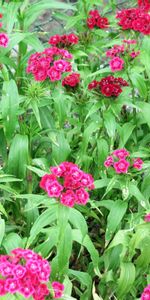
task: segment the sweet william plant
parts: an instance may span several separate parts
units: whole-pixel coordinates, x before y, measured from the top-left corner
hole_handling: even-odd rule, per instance
[[[32,4],[28,1],[1,1],[0,22],[0,160],[0,294],[1,300],[32,299],[97,300],[150,300],[150,275],[149,271],[150,261],[149,251],[150,247],[150,207],[149,198],[150,192],[149,183],[150,179],[149,122],[150,105],[149,101],[150,23],[150,0],[128,1],[114,1],[79,0],[74,4],[56,1],[34,0]],[[48,24],[54,19],[58,26],[53,26],[51,31],[43,29],[44,25],[40,18],[45,11],[49,11]]]

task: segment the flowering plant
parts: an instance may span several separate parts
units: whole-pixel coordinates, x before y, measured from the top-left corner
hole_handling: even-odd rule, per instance
[[[1,0],[0,17],[0,196],[0,300],[48,300],[52,299],[73,300],[150,300],[150,186],[150,153],[149,149],[150,139],[150,87],[150,0],[133,0],[129,1],[109,0],[100,1],[94,0],[59,0],[5,1]]]

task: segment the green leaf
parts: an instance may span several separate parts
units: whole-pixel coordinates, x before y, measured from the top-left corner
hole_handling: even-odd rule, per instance
[[[17,114],[18,113],[19,101],[18,90],[16,84],[14,80],[9,80],[11,81],[4,82],[3,86],[2,95],[1,108],[2,112],[2,116],[5,130],[7,138],[10,139],[11,139],[13,134],[14,134],[16,127],[18,123]]]
[[[147,96],[147,89],[144,77],[136,72],[135,74],[135,72],[131,75],[131,79],[133,83],[133,84],[138,90],[141,97],[146,98]]]
[[[127,142],[133,131],[135,127],[136,126],[131,123],[125,123],[123,126],[118,128],[119,133],[120,137],[120,139],[119,148],[123,148]]]
[[[7,235],[3,240],[2,245],[5,249],[8,254],[14,249],[17,248],[21,248],[23,247],[23,243],[21,238],[18,234],[14,233],[11,233]]]
[[[147,208],[149,209],[149,205],[146,200],[144,196],[142,194],[138,188],[134,183],[130,182],[129,185],[129,190],[130,194],[136,198],[139,202],[142,207]]]
[[[33,225],[30,232],[30,236],[27,243],[29,248],[30,245],[45,226],[52,225],[52,224],[56,219],[56,212],[57,204],[52,204],[51,207],[44,211],[37,219]]]
[[[95,188],[96,189],[98,189],[103,188],[107,186],[108,186],[108,185],[110,181],[110,179],[106,178],[104,179],[97,180],[94,182]]]
[[[50,253],[50,252],[53,248],[53,247],[57,245],[58,239],[58,229],[55,227],[51,227],[53,228],[48,229],[46,233],[48,237],[46,239],[43,243],[41,243],[34,248],[35,251],[39,253],[44,257],[48,257]]]
[[[6,218],[8,218],[7,212],[6,211],[2,204],[0,202],[0,214],[1,212],[4,216],[5,215]]]
[[[69,218],[69,222],[73,225],[73,228],[79,229],[81,232],[83,238],[84,238],[88,231],[87,225],[85,220],[83,216],[79,211],[74,208],[72,208],[70,212]]]
[[[0,247],[3,240],[5,232],[5,221],[4,220],[0,218]]]
[[[43,45],[36,35],[35,34],[31,34],[33,35],[30,35],[24,38],[23,42],[26,44],[31,46],[34,50],[38,52],[42,52],[44,50],[44,46]]]
[[[139,102],[138,105],[140,106],[141,110],[140,114],[142,114],[143,115],[144,123],[147,123],[150,128],[150,117],[149,119],[150,113],[150,104],[148,103],[143,102]]]
[[[62,277],[63,276],[68,273],[69,261],[71,255],[72,249],[72,231],[70,225],[68,224],[63,232],[62,230],[60,235],[59,236],[57,247],[57,253],[58,259],[59,273]]]
[[[17,17],[18,10],[21,4],[21,2],[17,3],[9,3],[9,5],[7,5],[6,13],[6,17],[7,31],[8,33],[12,33],[10,32],[12,31],[15,21],[16,23]]]
[[[110,138],[114,138],[115,137],[116,127],[117,124],[116,123],[115,118],[111,111],[108,111],[104,112],[104,124],[108,134]]]
[[[108,148],[108,144],[106,140],[104,139],[99,139],[97,140],[97,144],[98,158],[99,164],[102,168],[102,165],[104,165],[104,162],[106,158],[108,155],[109,150]]]
[[[128,262],[126,263],[122,263],[121,266],[121,270],[120,277],[118,281],[117,294],[119,298],[123,296],[127,295],[127,294],[130,290],[131,289],[133,284],[135,280],[135,268],[133,264],[133,263]]]
[[[106,234],[105,236],[106,240],[110,240],[112,236],[116,230],[122,219],[126,212],[128,206],[126,202],[123,202],[122,200],[118,200],[113,203],[115,204],[113,204],[107,219],[107,225]]]
[[[89,287],[91,290],[91,286],[92,282],[91,278],[89,274],[85,272],[76,271],[71,269],[69,269],[69,275],[75,277],[79,282],[85,286]]]
[[[40,0],[42,1],[38,1],[29,6],[26,12],[24,23],[25,29],[28,29],[29,27],[38,17],[40,15],[46,10],[51,9],[55,10],[58,9],[69,10],[67,9],[75,10],[75,9],[71,4],[63,3],[58,1],[52,0],[51,1],[47,0]]]
[[[25,178],[26,176],[26,167],[28,163],[29,156],[28,151],[28,137],[25,135],[23,135],[17,134],[13,139],[10,149],[8,160],[8,171],[9,173],[14,175],[19,178]]]
[[[63,161],[67,160],[68,157],[71,151],[69,144],[67,140],[64,135],[63,131],[59,131],[55,137],[55,143],[52,144],[52,155],[53,161],[57,163],[58,164]]]

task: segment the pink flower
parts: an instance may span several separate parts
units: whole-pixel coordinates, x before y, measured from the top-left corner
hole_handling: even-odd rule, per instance
[[[116,169],[116,173],[120,174],[121,173],[127,173],[128,169],[130,165],[130,163],[124,159],[120,159],[119,161],[114,163],[114,166],[113,164],[115,171]]]
[[[43,270],[45,269],[41,270],[38,274],[38,279],[41,281],[45,281],[46,283],[49,279],[50,274],[48,270]]]
[[[75,181],[80,181],[82,177],[83,173],[83,171],[81,171],[78,167],[74,166],[76,167],[71,168],[71,173],[70,171],[71,178]]]
[[[34,79],[37,81],[45,81],[47,77],[47,73],[46,69],[39,68],[41,69],[37,69],[35,73],[34,71]]]
[[[13,266],[14,268],[13,264],[12,264],[8,262],[3,262],[5,263],[1,263],[0,266],[0,272],[2,275],[3,276],[7,276],[12,275],[13,271]]]
[[[109,63],[111,71],[113,72],[120,71],[123,69],[124,61],[124,60],[118,57],[114,57]]]
[[[150,285],[148,285],[144,290],[141,296],[141,300],[150,300]]]
[[[117,157],[118,158],[122,159],[127,157],[128,155],[129,157],[129,153],[126,149],[122,148],[124,149],[118,149],[113,152],[113,155]]]
[[[63,79],[62,84],[63,86],[67,86],[74,87],[78,85],[80,81],[80,74],[76,73],[73,73],[69,75]]]
[[[47,42],[50,44],[55,46],[56,45],[59,43],[60,43],[61,39],[61,36],[57,34],[55,35],[50,37],[49,41]]]
[[[35,290],[31,284],[27,284],[29,285],[21,285],[18,290],[25,298],[29,298],[35,291]]]
[[[54,298],[58,298],[62,297],[64,289],[64,285],[60,283],[55,281],[56,282],[52,282],[52,286],[54,290]]]
[[[67,51],[69,50],[64,49],[60,49],[60,54],[64,57],[62,58],[71,59],[73,58],[72,54]]]
[[[54,61],[54,67],[57,71],[61,72],[65,72],[68,65],[68,63],[64,60],[61,59],[59,60]]]
[[[76,194],[77,198],[76,203],[80,205],[86,205],[87,202],[89,198],[89,196],[88,192],[83,189],[85,188],[78,188],[80,189],[76,190]]]
[[[35,261],[31,259],[29,259],[26,264],[26,265],[27,271],[28,269],[31,273],[35,274],[34,273],[36,274],[40,269],[39,270],[39,265],[38,261]]]
[[[81,186],[84,187],[88,188],[89,190],[93,190],[95,188],[94,183],[94,179],[91,174],[85,173],[83,173],[80,181],[81,182]]]
[[[9,278],[5,280],[5,286],[4,287],[6,291],[12,294],[16,293],[19,287],[18,284],[17,280],[10,278]]]
[[[139,170],[143,169],[142,168],[143,163],[142,159],[138,158],[136,158],[135,160],[134,158],[133,168],[135,168]]]
[[[75,203],[77,198],[75,193],[71,190],[67,190],[67,191],[61,194],[61,198],[60,202],[64,205],[69,207],[73,207]]]
[[[61,79],[61,72],[60,72],[57,70],[56,69],[54,66],[50,68],[47,72],[47,76],[51,78],[50,79],[52,82],[57,81]]]
[[[72,44],[78,44],[79,39],[78,36],[74,35],[76,34],[70,33],[67,38],[69,43]]]
[[[94,80],[92,82],[88,84],[88,89],[91,90],[97,87],[99,83],[98,81]]]
[[[145,215],[144,220],[146,222],[150,222],[150,213],[149,213]]]
[[[127,40],[126,39],[124,40],[123,41],[123,42],[130,45],[131,44],[137,44],[137,41],[135,40],[129,40],[131,39]]]
[[[46,184],[47,182],[52,183],[55,181],[56,181],[56,176],[53,174],[45,174],[41,179],[39,186],[40,184],[40,188],[44,189],[45,191],[46,189]]]
[[[33,299],[36,300],[45,300],[45,296],[48,296],[49,295],[49,291],[47,285],[43,283],[42,283],[38,285],[36,290],[35,291],[33,295]]]
[[[91,18],[87,18],[87,25],[89,29],[93,29],[96,24],[96,19],[93,17],[89,17]]]
[[[56,167],[50,167],[50,171],[55,175],[53,176],[62,177],[66,169],[63,163],[58,166]]]
[[[135,51],[137,52],[133,51],[129,54],[132,58],[134,58],[140,55],[140,51]]]
[[[47,182],[46,185],[46,190],[48,194],[49,198],[50,197],[58,198],[61,194],[62,189],[63,191],[63,186],[56,181],[52,182],[51,184],[51,182]]]
[[[5,280],[1,279],[0,280],[0,296],[2,296],[6,294],[5,285]]]
[[[26,271],[26,268],[24,266],[17,264],[19,265],[16,265],[13,269],[13,275],[17,278],[15,279],[20,279],[21,278],[25,275]]]
[[[7,47],[9,42],[9,38],[8,38],[7,34],[3,33],[0,33],[0,47],[2,47],[6,48]]]
[[[112,166],[114,161],[112,156],[108,156],[104,163],[104,166],[108,168],[108,167]]]

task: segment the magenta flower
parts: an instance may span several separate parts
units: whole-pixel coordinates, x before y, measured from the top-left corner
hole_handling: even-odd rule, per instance
[[[37,81],[41,81],[41,82],[46,80],[47,76],[47,71],[44,69],[41,68],[37,69],[34,73],[34,79]]]
[[[0,296],[2,296],[6,294],[5,285],[5,280],[1,279],[0,280]]]
[[[122,159],[127,157],[128,155],[129,157],[129,153],[126,149],[122,148],[124,149],[118,149],[114,151],[113,150],[113,155],[117,157],[118,158]]]
[[[52,174],[46,174],[42,177],[39,186],[45,191],[46,191],[49,197],[59,198],[60,203],[64,205],[69,207],[73,207],[76,203],[81,205],[85,205],[89,199],[89,195],[87,191],[85,190],[91,190],[95,188],[94,185],[94,180],[91,174],[86,173],[80,169],[78,165],[71,162],[62,162],[61,164],[55,167],[50,167],[50,172],[51,170]]]
[[[104,163],[104,166],[107,168],[113,165],[114,160],[112,156],[108,156]]]
[[[133,58],[134,58],[140,55],[140,51],[132,51],[129,55]]]
[[[57,71],[61,72],[65,72],[68,65],[68,63],[64,60],[61,59],[59,60],[54,61],[54,67]]]
[[[11,294],[13,294],[17,292],[19,287],[18,282],[18,281],[12,278],[7,278],[5,281],[5,287],[4,285],[5,290]]]
[[[47,182],[46,185],[46,190],[48,194],[49,197],[53,197],[58,198],[61,194],[62,189],[63,191],[63,186],[56,181],[52,182],[53,183]]]
[[[114,57],[109,63],[111,71],[113,72],[120,71],[123,69],[124,61],[124,60],[118,57]]]
[[[51,183],[55,181],[56,180],[56,176],[53,174],[45,174],[42,178],[40,182],[40,184],[39,184],[42,189],[46,190],[46,185],[47,183]]]
[[[89,196],[88,192],[83,189],[85,188],[80,188],[76,190],[76,194],[77,198],[76,203],[80,205],[86,205],[87,201],[89,200]]]
[[[141,296],[141,300],[150,300],[150,285],[148,285],[144,290]]]
[[[30,250],[18,248],[13,250],[9,256],[0,255],[0,261],[3,261],[0,265],[0,277],[5,277],[2,279],[0,279],[0,297],[8,293],[13,294],[18,293],[22,294],[26,298],[32,296],[34,300],[44,300],[47,295],[49,295],[49,291],[46,282],[48,282],[51,271],[48,261],[44,259],[40,255]],[[11,272],[9,271],[11,266]]]
[[[139,170],[143,169],[142,168],[143,162],[143,160],[139,158],[137,158],[132,161],[134,161],[133,166],[133,168],[135,168]]]
[[[150,222],[150,213],[149,213],[145,215],[144,220],[146,222]]]
[[[60,202],[64,205],[69,207],[73,207],[77,199],[76,194],[71,190],[67,190],[67,191],[61,194],[61,198]]]
[[[113,165],[116,172],[116,173],[120,174],[121,173],[127,173],[128,169],[130,165],[130,163],[124,159],[120,159],[119,161],[114,163],[114,165]]]
[[[52,283],[52,285],[54,292],[54,298],[58,298],[62,297],[64,289],[64,285],[60,283],[55,281],[55,282]]]
[[[19,265],[17,265],[14,267],[12,272],[14,276],[18,279],[22,278],[25,274],[26,272],[26,268],[24,266],[17,264]]]
[[[57,81],[59,81],[61,78],[61,72],[60,72],[57,70],[56,69],[54,66],[52,67],[47,71],[47,75],[50,79],[52,82]]]
[[[8,38],[7,34],[3,33],[0,33],[0,47],[2,47],[6,48],[7,47],[9,42],[9,38]]]

